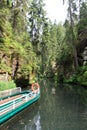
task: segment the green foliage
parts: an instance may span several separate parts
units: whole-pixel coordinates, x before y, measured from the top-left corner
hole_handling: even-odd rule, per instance
[[[62,43],[62,45],[57,48],[59,48],[57,53],[57,57],[56,60],[57,58],[57,63],[60,65],[65,65],[63,64],[69,63],[70,65],[70,60],[72,65],[72,60],[71,62],[72,58],[72,52],[71,48],[68,47],[66,43]]]
[[[24,67],[23,65],[21,70],[22,74],[24,77],[29,76],[29,74],[30,74],[32,70],[32,66],[28,65],[24,65]]]
[[[82,2],[79,4],[81,4],[79,9],[80,11],[79,18],[79,22],[77,19],[77,5],[76,0],[70,0],[69,3],[69,7],[68,11],[69,15],[69,19],[68,19],[63,26],[61,23],[57,24],[56,21],[53,25],[46,17],[46,13],[44,9],[44,5],[43,0],[29,0],[17,1],[16,6],[12,7],[12,3],[10,0],[6,1],[1,0],[3,1],[0,1],[0,50],[0,72],[3,73],[8,73],[11,79],[12,74],[14,74],[14,79],[18,78],[18,76],[21,77],[28,78],[29,80],[34,81],[37,72],[39,75],[40,73],[45,75],[52,76],[56,75],[55,77],[61,76],[61,75],[65,76],[69,73],[71,73],[70,79],[66,82],[76,82],[84,84],[87,84],[87,68],[83,67],[79,69],[78,74],[73,75],[72,71],[74,67],[73,66],[75,56],[76,48],[78,33],[80,31],[81,31],[86,28],[87,20],[86,21],[87,17],[86,18],[87,12],[87,4]],[[28,32],[27,31],[26,27],[29,27]],[[26,13],[28,17],[26,19]],[[78,21],[78,25],[77,27],[77,23]],[[85,16],[84,14],[85,11]],[[84,36],[83,39],[84,41]]]
[[[42,40],[43,30],[45,23],[46,19],[45,18],[45,12],[43,6],[44,8],[44,5],[43,0],[32,0],[31,5],[30,3],[30,7],[29,16],[30,16],[29,20],[30,32],[29,30],[31,40],[33,45],[34,47],[35,45],[35,49],[34,50],[38,51],[38,47],[39,43],[41,43]]]
[[[70,76],[70,78],[64,80],[64,82],[71,83],[73,83],[87,86],[87,66],[82,66],[84,67],[79,67],[77,71],[78,72]]]
[[[87,2],[82,2],[80,9],[80,20],[78,24],[78,28],[79,32],[83,31],[86,27],[87,29]]]
[[[3,91],[9,89],[16,88],[16,83],[15,85],[14,81],[0,81],[0,91]]]
[[[37,59],[35,54],[33,50],[33,47],[30,41],[29,33],[26,30],[27,22],[29,21],[26,21],[26,13],[25,13],[28,9],[26,5],[26,1],[21,2],[23,3],[18,2],[16,6],[13,8],[8,8],[8,5],[7,7],[5,2],[3,5],[4,9],[0,8],[0,44],[0,72],[3,73],[7,73],[8,71],[8,77],[14,74],[15,77],[14,78],[16,79],[18,74],[21,74],[20,77],[24,75],[26,79],[26,75],[30,75],[31,71],[32,73],[32,68],[34,69],[34,73],[35,73],[37,66]],[[27,0],[27,4],[29,3]],[[7,3],[10,4],[9,7],[11,4],[11,3]],[[22,3],[22,8],[21,6]]]
[[[7,73],[11,74],[11,67],[7,65],[9,64],[4,63],[1,63],[0,66],[0,70],[3,72],[9,72]]]
[[[83,84],[81,85],[86,85],[87,87],[87,66],[82,66],[84,67],[80,67],[79,70],[78,76],[77,79],[78,83]]]
[[[11,27],[9,21],[8,22],[10,15],[10,11],[9,10],[5,8],[6,9],[1,10],[3,9],[0,9],[0,31],[4,31],[2,32],[6,31],[7,35],[9,31],[10,33]]]
[[[71,75],[73,76],[69,76],[71,77],[67,79],[65,77],[64,81],[66,83],[73,83],[77,84],[77,75],[75,74]]]

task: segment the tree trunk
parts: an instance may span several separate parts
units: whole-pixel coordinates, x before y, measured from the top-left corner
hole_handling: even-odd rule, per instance
[[[70,20],[71,26],[70,26],[72,38],[72,43],[73,51],[74,65],[75,70],[76,70],[78,66],[78,62],[77,53],[75,42],[75,38],[73,28],[73,23],[74,25],[72,17],[71,4],[71,0],[69,0],[69,7],[70,11],[69,9],[70,13],[69,11],[70,15]]]
[[[15,54],[13,54],[12,61],[12,79],[15,79],[15,75],[16,76],[19,64],[18,60],[18,56]]]

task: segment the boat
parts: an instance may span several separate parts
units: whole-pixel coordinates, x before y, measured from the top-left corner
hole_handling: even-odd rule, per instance
[[[30,90],[28,90],[22,91],[18,93],[18,92],[15,94],[9,95],[5,97],[1,98],[0,99],[0,125],[2,124],[11,118],[18,113],[32,104],[37,101],[40,97],[40,87],[38,83],[34,83],[34,85],[33,83]]]

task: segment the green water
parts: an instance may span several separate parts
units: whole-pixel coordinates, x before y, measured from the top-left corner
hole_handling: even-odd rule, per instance
[[[40,100],[32,105],[16,116],[0,127],[0,130],[87,130],[87,105],[85,105],[82,101],[81,97],[72,90],[73,86],[70,86],[70,87],[66,89],[65,86],[59,85],[55,85],[55,83],[51,81],[44,80],[41,84],[41,96]]]

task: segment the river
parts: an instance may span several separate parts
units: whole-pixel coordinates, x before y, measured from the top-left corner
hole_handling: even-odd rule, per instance
[[[45,80],[40,83],[41,85],[41,96],[39,100],[35,103],[30,106],[26,109],[11,119],[1,126],[0,125],[0,130],[87,130],[87,105],[83,103],[81,97],[72,90],[73,86],[70,86],[66,88],[64,85],[55,85],[55,83],[51,81]]]

